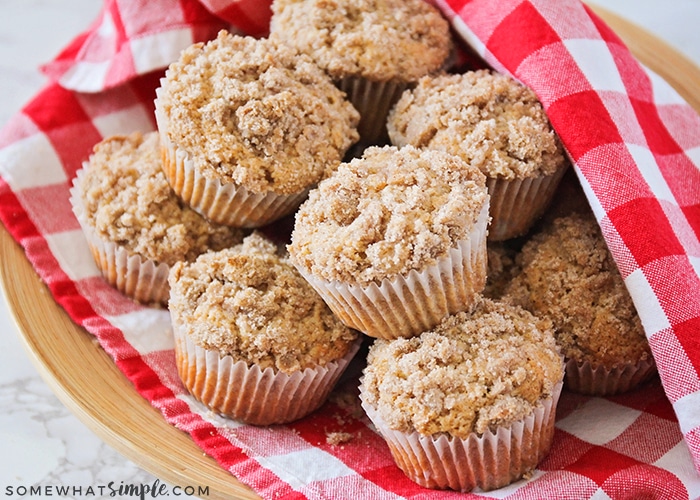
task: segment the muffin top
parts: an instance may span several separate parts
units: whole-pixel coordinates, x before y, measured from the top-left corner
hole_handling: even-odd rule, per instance
[[[395,80],[412,82],[424,75],[440,69],[452,49],[448,23],[436,8],[423,0],[274,0],[272,6],[271,37],[276,37],[309,55],[335,80],[348,76],[363,77],[373,81]]]
[[[297,193],[320,180],[327,170],[335,168],[351,145],[359,139],[356,128],[360,115],[345,98],[345,94],[336,88],[327,75],[306,56],[297,54],[294,49],[267,39],[244,37],[221,31],[217,38],[205,44],[196,44],[184,50],[178,60],[169,66],[159,92],[158,103],[165,117],[167,138],[185,151],[204,176],[239,185],[255,193],[275,192],[281,194]]]
[[[346,327],[330,310],[319,296],[280,252],[276,246],[255,231],[238,246],[201,255],[194,263],[178,263],[170,270],[169,281],[171,292],[169,307],[174,324],[181,325],[194,343],[205,349],[219,351],[222,356],[229,355],[236,361],[242,360],[264,369],[268,367],[287,373],[325,365],[344,356],[358,336],[357,332]]]
[[[379,415],[390,428],[404,432],[416,431],[424,435],[447,434],[464,439],[473,432],[480,434],[505,426],[530,415],[542,400],[552,397],[555,386],[563,379],[563,362],[553,337],[551,322],[536,317],[522,308],[482,298],[471,315],[463,312],[448,317],[435,328],[416,337],[391,340],[376,340],[369,352],[362,385],[362,397]]]
[[[566,162],[560,142],[553,130],[541,105],[533,91],[510,77],[486,70],[480,70],[459,74],[422,77],[414,89],[405,91],[388,116],[387,128],[391,142],[399,147],[408,144],[418,147],[444,150],[460,156],[481,170],[487,177],[510,179],[550,175]]]
[[[556,219],[530,238],[517,258],[521,271],[508,286],[505,293],[509,301],[519,304],[536,314],[551,319],[555,327],[555,335],[564,355],[579,362],[588,361],[595,367],[601,365],[611,368],[619,364],[639,361],[651,356],[650,349],[634,305],[592,213],[575,213]]]
[[[420,270],[448,252],[459,241],[467,238],[483,211],[488,198],[483,174],[457,157],[440,151],[424,151],[408,146],[400,149],[389,146],[368,148],[362,157],[341,164],[337,170],[315,188],[297,212],[289,250],[292,261],[304,271],[322,279],[364,285],[398,275],[404,275],[413,269]]]
[[[128,136],[113,136],[105,139],[96,145],[84,169],[82,179],[78,184],[79,193],[88,223],[101,239],[112,242],[143,258],[171,265],[179,261],[192,261],[200,254],[208,250],[218,250],[239,243],[243,237],[240,230],[211,223],[182,202],[171,189],[161,167],[158,134],[154,132],[143,134],[136,132]]]

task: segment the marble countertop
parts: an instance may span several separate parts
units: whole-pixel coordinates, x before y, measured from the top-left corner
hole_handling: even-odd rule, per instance
[[[38,374],[22,345],[20,335],[0,289],[0,335],[3,347],[0,351],[0,446],[0,496],[28,496],[30,485],[72,487],[70,494],[60,498],[95,498],[108,497],[108,491],[97,488],[110,482],[130,484],[153,484],[157,479],[106,445],[62,405]],[[0,113],[0,125],[4,125],[34,94],[46,82],[36,68],[51,58],[93,20],[101,6],[100,0],[0,0]],[[700,32],[697,28],[697,21],[700,17],[700,1],[693,0],[595,0],[596,4],[606,8],[645,28],[700,65]],[[60,496],[53,490],[53,496]]]

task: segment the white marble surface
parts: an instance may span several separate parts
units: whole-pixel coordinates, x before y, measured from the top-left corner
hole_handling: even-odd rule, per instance
[[[157,479],[121,456],[102,442],[61,404],[35,370],[21,344],[19,335],[3,295],[0,299],[0,409],[0,496],[21,496],[21,487],[39,486],[66,486],[83,489],[75,498],[100,498],[98,487],[111,481],[133,484],[151,484]],[[100,0],[0,0],[0,126],[4,124],[43,84],[44,80],[36,68],[56,54],[73,36],[87,27],[101,7]],[[596,3],[622,15],[657,35],[700,65],[700,31],[696,28],[700,16],[700,0],[597,0]],[[87,495],[89,487],[95,488],[94,495]],[[59,496],[54,489],[53,496]]]

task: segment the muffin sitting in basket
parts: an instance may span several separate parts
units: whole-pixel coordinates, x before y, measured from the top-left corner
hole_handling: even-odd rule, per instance
[[[390,338],[413,336],[436,325],[448,314],[470,309],[486,282],[486,239],[488,220],[488,195],[483,174],[460,158],[440,151],[422,151],[409,146],[400,149],[386,146],[368,148],[362,157],[343,164],[315,188],[297,212],[289,249],[291,260],[334,311],[346,324],[373,337]]]
[[[202,255],[195,262],[175,264],[170,273],[171,296],[169,306],[175,338],[176,362],[181,379],[190,393],[213,411],[250,424],[265,425],[288,422],[304,417],[321,406],[359,348],[361,337],[339,321],[274,244],[256,232],[235,247]]]

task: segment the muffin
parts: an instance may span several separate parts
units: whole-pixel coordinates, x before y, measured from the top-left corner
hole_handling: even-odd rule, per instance
[[[177,263],[170,271],[169,279],[171,290],[169,306],[175,339],[175,349],[178,372],[186,389],[212,411],[254,425],[278,424],[300,419],[321,406],[359,348],[362,337],[339,321],[273,243],[255,232],[239,245],[216,252],[205,253],[192,263]]]
[[[313,189],[297,212],[289,246],[290,259],[333,310],[346,324],[372,337],[391,338],[415,335],[434,326],[448,314],[468,310],[484,287],[486,278],[486,234],[488,222],[488,195],[483,174],[457,157],[440,151],[422,151],[409,146],[400,149],[385,146],[368,148],[362,157],[341,164],[335,172]]]
[[[464,312],[449,316],[435,328],[410,339],[376,340],[370,349],[360,388],[361,404],[380,435],[386,440],[395,462],[410,479],[425,487],[466,492],[476,488],[488,490],[502,487],[530,474],[549,451],[553,439],[556,408],[562,384],[563,362],[553,336],[551,322],[537,318],[522,308],[482,298],[471,314]]]
[[[557,341],[566,359],[566,386],[570,391],[599,396],[606,396],[621,393],[632,389],[655,374],[655,364],[639,317],[617,267],[607,247],[593,214],[574,213],[555,219],[530,238],[517,258],[521,271],[506,288],[505,295],[509,301],[521,305],[537,315],[548,318],[553,322]]]
[[[212,221],[238,227],[261,227],[295,210],[313,186],[340,162],[348,148],[359,139],[356,128],[360,116],[326,74],[315,65],[308,56],[299,55],[291,48],[266,39],[238,36],[221,30],[217,38],[205,44],[196,44],[184,50],[178,60],[170,65],[157,91],[156,118],[161,138],[164,169],[173,188],[183,200]]]
[[[280,39],[312,57],[347,94],[361,116],[359,131],[363,144],[376,144],[386,140],[385,122],[388,111],[404,90],[423,76],[445,68],[452,47],[449,25],[436,8],[422,0],[274,0],[272,4],[273,14],[270,27],[270,37]]]
[[[489,241],[500,241],[524,235],[547,208],[569,163],[541,105],[533,91],[511,78],[488,70],[479,70],[459,74],[422,77],[415,88],[405,92],[390,113],[387,126],[391,143],[398,146],[411,145],[421,148],[438,149],[456,154],[477,167],[486,175],[489,192],[491,196]]]
[[[241,242],[242,234],[240,230],[211,223],[182,202],[171,189],[161,167],[158,134],[136,132],[128,136],[111,136],[98,143],[74,180],[70,200],[75,214],[84,232],[97,266],[109,283],[128,296],[143,304],[154,305],[166,305],[168,298],[168,273],[170,266],[180,261],[192,261],[200,254],[210,250],[219,250]]]

